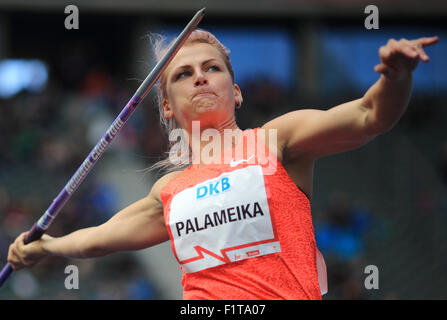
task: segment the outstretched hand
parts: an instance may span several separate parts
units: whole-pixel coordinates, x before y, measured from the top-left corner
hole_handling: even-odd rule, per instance
[[[390,79],[399,79],[405,76],[407,76],[417,67],[419,60],[426,62],[430,59],[423,49],[424,46],[433,45],[439,41],[439,37],[435,36],[436,37],[426,37],[413,40],[402,39],[398,41],[391,38],[385,46],[380,47],[379,52],[381,63],[375,66],[374,70]]]

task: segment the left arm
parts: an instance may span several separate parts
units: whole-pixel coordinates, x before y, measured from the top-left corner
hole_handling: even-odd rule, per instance
[[[391,40],[379,50],[381,63],[375,67],[375,71],[382,74],[380,78],[365,94],[362,98],[339,105],[326,111],[309,109],[290,112],[267,123],[262,127],[268,129],[277,129],[278,145],[279,152],[287,151],[289,157],[306,156],[314,159],[327,155],[354,149],[370,141],[375,137],[391,129],[398,121],[405,111],[410,99],[412,84],[412,72],[417,66],[419,58],[428,63],[429,59],[421,47],[436,43],[439,39],[435,37],[410,41],[403,39],[399,41]]]

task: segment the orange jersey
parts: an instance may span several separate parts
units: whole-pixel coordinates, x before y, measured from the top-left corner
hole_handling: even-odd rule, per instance
[[[322,257],[316,246],[311,214],[310,202],[304,193],[296,186],[274,154],[270,152],[258,136],[260,129],[245,130],[237,146],[226,150],[224,154],[234,158],[228,163],[201,166],[193,165],[187,168],[180,174],[169,181],[161,191],[161,197],[164,209],[164,217],[174,254],[179,263],[183,273],[182,284],[184,288],[183,299],[190,299],[238,300],[261,299],[321,299],[321,294],[326,292],[326,268]],[[236,150],[243,150],[238,156]]]

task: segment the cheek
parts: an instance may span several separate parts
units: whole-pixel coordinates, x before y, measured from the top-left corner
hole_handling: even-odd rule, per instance
[[[228,104],[232,106],[235,99],[234,86],[231,80],[230,82],[226,82],[224,86],[222,87],[224,88],[223,93],[223,97],[227,103]]]
[[[170,102],[171,107],[175,109],[178,109],[182,107],[187,99],[188,94],[184,85],[180,84],[176,84],[169,86],[167,89],[167,97]]]

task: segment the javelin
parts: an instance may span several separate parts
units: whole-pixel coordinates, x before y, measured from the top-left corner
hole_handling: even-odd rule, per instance
[[[40,239],[45,232],[56,217],[59,212],[90,171],[96,162],[101,156],[107,147],[112,141],[136,108],[155,84],[167,66],[186,40],[202,19],[204,15],[205,8],[201,8],[194,16],[165,54],[152,70],[129,101],[121,112],[108,129],[105,134],[92,150],[72,177],[42,216],[32,227],[25,238],[23,243],[27,244],[33,241]],[[0,288],[13,271],[12,267],[8,262],[0,273]]]

